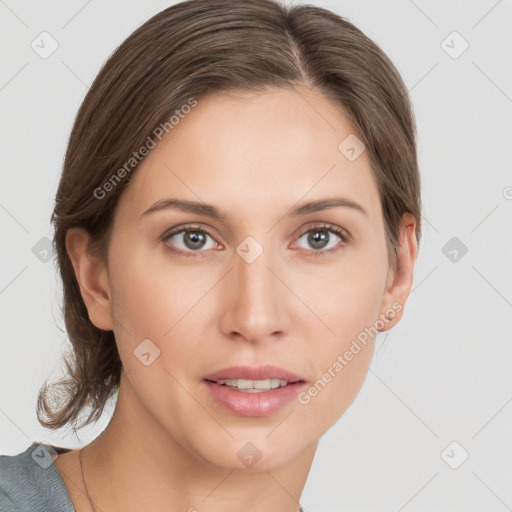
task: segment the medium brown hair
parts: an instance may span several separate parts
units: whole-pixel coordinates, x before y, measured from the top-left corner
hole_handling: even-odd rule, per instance
[[[409,211],[416,219],[416,236],[419,244],[421,223],[420,186],[416,150],[414,117],[407,90],[396,68],[379,47],[346,19],[320,7],[308,5],[285,6],[273,0],[190,0],[168,7],[150,19],[129,36],[104,63],[80,106],[70,136],[51,220],[55,227],[54,246],[63,288],[63,314],[72,349],[64,358],[67,376],[49,387],[46,383],[40,390],[37,402],[37,417],[43,426],[54,429],[77,423],[80,413],[88,406],[91,410],[79,428],[99,419],[106,403],[119,386],[122,367],[113,332],[99,329],[90,321],[66,247],[66,233],[72,227],[84,227],[92,237],[91,251],[106,259],[116,205],[136,169],[136,165],[112,186],[104,187],[138,149],[145,145],[157,127],[169,122],[169,118],[192,98],[199,101],[210,93],[229,90],[260,91],[268,87],[292,88],[299,84],[315,89],[342,105],[350,117],[357,136],[366,146],[380,196],[391,265],[395,265],[401,215]]]

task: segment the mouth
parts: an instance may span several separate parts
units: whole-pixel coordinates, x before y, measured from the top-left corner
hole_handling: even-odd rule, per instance
[[[256,368],[246,367],[231,367],[209,375],[203,379],[216,402],[232,413],[243,416],[258,417],[271,415],[289,403],[306,383],[306,380],[295,374],[278,367],[268,365]]]

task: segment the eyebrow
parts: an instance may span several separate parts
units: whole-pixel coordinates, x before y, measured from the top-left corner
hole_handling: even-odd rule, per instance
[[[222,220],[226,218],[226,214],[215,207],[215,206],[199,202],[173,198],[167,198],[158,201],[142,214],[141,217],[156,212],[168,209],[174,209],[189,213],[210,217],[215,219]],[[295,217],[337,207],[348,207],[361,213],[367,215],[366,210],[358,203],[342,197],[335,197],[331,198],[327,198],[304,203],[292,209],[289,213],[290,216]]]

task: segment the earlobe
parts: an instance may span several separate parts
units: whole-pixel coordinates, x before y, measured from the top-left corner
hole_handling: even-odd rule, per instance
[[[104,330],[113,330],[113,325],[110,292],[108,277],[108,272],[106,264],[97,256],[88,251],[90,236],[88,232],[82,228],[70,228],[66,235],[66,248],[74,269],[75,275],[79,285],[81,294],[88,311],[91,322],[98,328]]]
[[[396,325],[403,315],[405,303],[411,291],[413,279],[414,266],[417,256],[416,221],[413,215],[409,213],[405,213],[402,217],[402,221],[400,227],[400,244],[397,250],[397,259],[396,268],[392,275],[388,278],[386,289],[383,297],[381,314],[389,319],[385,324],[381,331],[385,331]]]

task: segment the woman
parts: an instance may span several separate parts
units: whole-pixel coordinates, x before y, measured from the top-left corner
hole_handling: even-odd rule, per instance
[[[413,116],[406,89],[395,67],[378,47],[347,20],[317,6],[284,6],[271,0],[191,0],[165,9],[136,30],[105,63],[82,103],[70,137],[52,219],[55,226],[54,242],[63,284],[65,323],[74,350],[64,381],[41,390],[38,403],[39,421],[48,428],[88,424],[98,419],[107,400],[118,392],[114,416],[100,436],[79,451],[34,443],[20,455],[1,457],[1,510],[115,511],[119,510],[250,511],[296,511],[320,437],[343,415],[360,390],[370,364],[377,333],[390,329],[400,320],[411,287],[420,234],[420,190]]]

